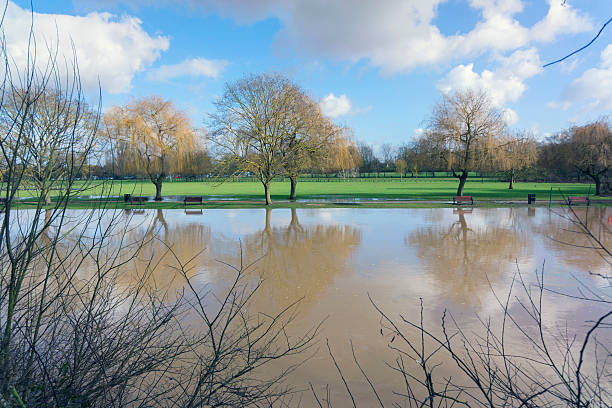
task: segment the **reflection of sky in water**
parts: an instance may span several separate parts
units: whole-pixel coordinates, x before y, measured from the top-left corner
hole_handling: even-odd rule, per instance
[[[335,262],[330,268],[339,275],[325,281],[330,285],[340,278],[346,286],[348,279],[357,282],[363,296],[372,285],[384,287],[385,295],[406,297],[408,293],[429,298],[444,296],[447,302],[461,307],[468,305],[486,310],[492,304],[490,287],[505,287],[518,267],[526,275],[530,276],[546,262],[546,282],[569,289],[576,286],[571,274],[584,281],[594,280],[585,272],[609,273],[611,267],[593,251],[565,245],[561,242],[589,245],[582,235],[571,232],[575,227],[561,216],[544,208],[444,209],[373,209],[342,208],[338,209],[272,209],[267,216],[265,209],[205,210],[201,213],[182,210],[147,210],[127,212],[109,211],[102,219],[104,225],[113,216],[132,231],[135,239],[153,230],[162,238],[167,234],[181,246],[181,251],[185,256],[205,249],[207,260],[201,268],[217,268],[214,259],[221,256],[231,261],[230,254],[238,252],[240,242],[250,242],[248,257],[254,259],[265,254],[275,245],[274,257],[304,257],[296,248],[315,238],[322,242],[307,244],[316,252],[311,255],[322,262],[311,264],[326,269],[325,262]],[[590,208],[589,225],[610,246],[612,226],[607,223],[612,209]],[[75,233],[86,227],[89,211],[68,211],[66,229],[74,228]],[[338,228],[349,228],[359,234],[354,240],[346,243],[350,248],[343,252],[343,234]],[[274,234],[274,241],[268,241],[262,234],[266,229],[266,221]],[[274,263],[290,269],[296,267],[297,259]],[[32,213],[20,210],[19,216],[25,224]],[[326,258],[321,255],[327,249],[339,252]],[[587,209],[578,208],[576,213],[584,218]],[[299,230],[292,231],[294,221],[300,226]],[[103,213],[95,210],[93,219]],[[557,209],[558,214],[565,214],[564,210]],[[201,238],[202,231],[209,235]],[[282,242],[290,237],[292,242]]]
[[[567,287],[574,285],[569,274],[578,272],[576,264],[579,259],[591,270],[600,272],[610,265],[596,261],[597,256],[588,251],[552,243],[561,228],[567,228],[566,220],[539,207],[535,212],[526,208],[484,209],[297,209],[294,214],[303,228],[310,229],[320,226],[349,226],[359,230],[360,240],[342,262],[348,273],[341,275],[343,279],[360,279],[365,286],[370,281],[386,281],[427,297],[445,294],[445,290],[453,290],[452,279],[465,279],[463,288],[473,291],[465,293],[464,299],[453,299],[461,305],[478,305],[486,310],[491,304],[489,283],[502,287],[507,284],[518,267],[528,277],[546,261],[548,282]],[[266,209],[235,209],[231,210],[204,210],[203,215],[189,215],[180,210],[164,210],[164,216],[171,229],[194,223],[204,223],[210,228],[213,241],[211,248],[219,247],[214,242],[216,237],[222,237],[224,243],[242,241],[262,232],[266,226]],[[279,233],[292,223],[292,209],[273,209],[269,216],[269,227]],[[474,262],[474,267],[460,271],[470,276],[457,276],[459,261],[465,257],[468,262]],[[253,257],[264,255],[267,243],[255,249],[258,253],[248,255]],[[596,218],[607,220],[606,209],[593,209],[600,212]],[[462,234],[461,228],[467,228],[466,236]],[[573,263],[566,263],[565,259],[572,259]]]
[[[573,227],[569,221],[547,209],[509,208],[373,209],[343,208],[339,209],[255,209],[203,210],[201,214],[183,210],[149,210],[126,212],[109,212],[102,222],[106,224],[111,213],[117,216],[119,227],[127,226],[134,241],[154,231],[159,239],[144,254],[159,257],[166,245],[172,246],[182,259],[203,251],[193,261],[193,270],[200,284],[223,288],[228,268],[217,261],[238,265],[241,244],[247,263],[262,257],[254,268],[266,279],[254,302],[256,309],[269,313],[304,296],[294,330],[301,332],[327,317],[322,335],[336,345],[344,345],[350,337],[364,356],[363,365],[374,372],[381,383],[389,379],[379,366],[380,359],[389,352],[379,334],[380,322],[368,300],[368,293],[390,316],[416,316],[419,296],[426,303],[425,319],[433,325],[438,324],[444,308],[464,320],[467,328],[478,327],[473,313],[499,320],[500,310],[492,290],[504,297],[514,274],[519,269],[529,284],[534,282],[535,274],[545,260],[547,286],[575,293],[577,280],[602,288],[602,280],[589,275],[587,271],[610,273],[612,268],[592,250],[562,244],[557,241],[586,245],[582,235],[571,232]],[[548,294],[544,299],[545,323],[552,328],[561,325],[567,320],[569,329],[582,330],[593,310],[562,297]],[[327,357],[318,356],[294,375],[322,385],[338,380],[329,368]],[[607,224],[612,208],[590,208],[588,225],[608,247],[612,246],[612,225]],[[155,277],[157,285],[180,285],[163,266],[172,262],[165,261]],[[87,211],[68,211],[72,226],[82,227]],[[342,361],[352,361],[346,347],[337,347],[337,358]],[[577,209],[578,215],[584,218],[587,210]],[[21,217],[26,221],[30,213],[23,210]],[[348,371],[347,375],[359,378],[359,374]],[[130,285],[128,273],[122,284]],[[513,311],[519,307],[513,298]]]

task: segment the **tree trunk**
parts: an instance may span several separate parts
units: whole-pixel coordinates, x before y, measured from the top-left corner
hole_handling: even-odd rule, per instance
[[[159,177],[154,183],[156,190],[155,201],[161,201],[162,199],[162,194],[161,196],[162,188],[162,181]]]
[[[265,205],[271,205],[272,203],[270,195],[270,182],[264,182],[263,185],[264,185],[265,199]]]
[[[461,196],[463,195],[463,191],[468,175],[468,174],[467,170],[463,170],[460,176],[459,177],[459,185],[457,191],[457,196]]]
[[[44,192],[44,204],[47,205],[51,205],[50,189],[46,189]]]
[[[598,176],[594,176],[593,179],[595,183],[596,191],[595,190],[595,195],[598,196],[601,194],[601,178]]]
[[[509,189],[512,190],[513,190],[514,176],[514,169],[511,169],[510,174]]]
[[[291,187],[289,199],[292,200],[296,200],[296,193],[297,177],[291,177],[290,175],[289,179],[290,178]]]

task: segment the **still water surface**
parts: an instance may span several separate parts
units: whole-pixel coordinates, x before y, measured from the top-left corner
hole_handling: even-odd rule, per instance
[[[372,397],[353,361],[349,341],[353,342],[362,366],[374,380],[381,394],[391,395],[400,380],[384,363],[396,357],[389,349],[389,338],[381,334],[381,322],[368,297],[393,318],[401,316],[417,319],[419,299],[423,299],[425,325],[438,328],[443,311],[449,310],[466,330],[479,331],[478,317],[498,319],[501,315],[494,293],[504,296],[513,278],[520,272],[529,283],[535,281],[535,272],[544,269],[547,286],[554,289],[574,293],[578,282],[599,289],[606,287],[600,278],[588,273],[611,274],[610,262],[597,251],[587,248],[591,243],[567,217],[565,209],[523,208],[476,209],[326,209],[162,210],[126,211],[124,220],[144,235],[154,231],[160,239],[148,249],[150,255],[160,257],[166,244],[179,258],[190,259],[190,275],[202,285],[221,287],[231,265],[254,263],[252,273],[263,276],[264,282],[255,300],[255,307],[264,312],[275,312],[300,298],[299,314],[291,329],[297,334],[323,321],[320,346],[292,376],[291,381],[299,387],[334,385],[332,393],[339,407],[346,396],[324,344],[327,339],[356,394],[364,402]],[[570,330],[583,331],[592,310],[565,297],[550,295],[544,299],[545,323],[551,327],[567,325]],[[580,208],[575,211],[588,225],[593,234],[608,247],[612,247],[612,208]],[[155,276],[155,285],[181,291],[183,283],[166,265],[171,261],[162,260]],[[131,284],[128,273],[124,285]]]

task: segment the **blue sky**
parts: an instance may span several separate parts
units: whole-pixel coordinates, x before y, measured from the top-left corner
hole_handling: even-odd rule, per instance
[[[468,87],[486,89],[514,127],[532,130],[541,137],[576,123],[582,123],[612,113],[612,26],[608,28],[592,46],[566,62],[544,69],[540,66],[586,44],[612,14],[612,0],[554,0],[377,0],[76,0],[34,1],[36,35],[57,40],[60,51],[69,54],[71,40],[75,44],[83,83],[92,96],[99,80],[102,85],[104,107],[127,102],[132,97],[156,94],[172,99],[179,107],[188,111],[196,126],[202,126],[225,82],[234,80],[247,73],[270,71],[283,72],[320,100],[324,111],[337,122],[351,126],[357,139],[379,146],[383,143],[403,144],[418,134],[440,94]],[[9,46],[22,49],[27,33],[29,1],[10,1],[4,28]]]

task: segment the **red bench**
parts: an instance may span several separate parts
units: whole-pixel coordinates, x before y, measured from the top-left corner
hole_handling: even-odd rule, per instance
[[[576,196],[574,197],[568,197],[568,205],[570,205],[578,203],[583,203],[587,205],[587,207],[590,203],[590,199],[587,197]]]
[[[459,204],[465,202],[470,202],[473,206],[473,197],[471,196],[454,196],[453,199],[453,204]]]
[[[187,205],[188,203],[197,204],[202,204],[202,197],[200,196],[188,196],[184,198],[184,204]]]

